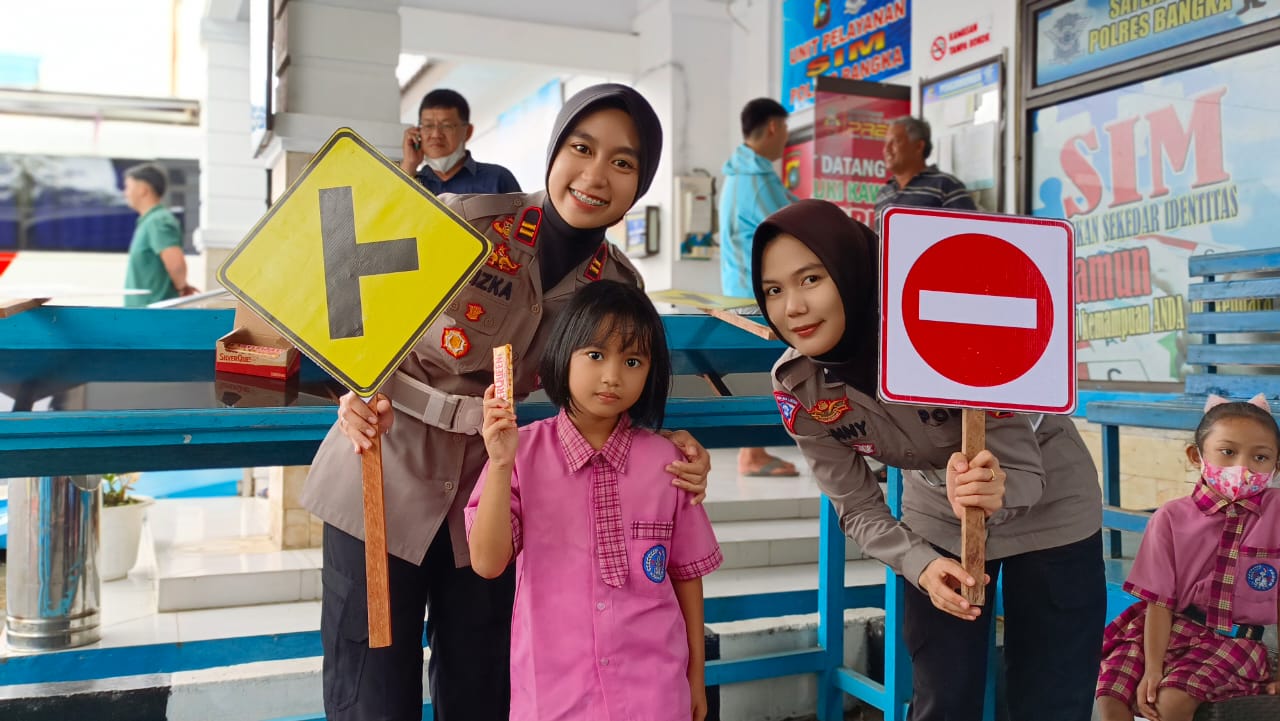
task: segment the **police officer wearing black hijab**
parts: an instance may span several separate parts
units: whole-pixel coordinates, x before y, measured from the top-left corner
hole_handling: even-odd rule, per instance
[[[548,149],[547,191],[532,194],[442,195],[441,200],[496,245],[486,265],[445,310],[386,385],[375,411],[351,393],[341,398],[339,417],[316,454],[302,499],[305,507],[325,522],[322,625],[325,710],[329,721],[421,718],[423,616],[431,651],[429,677],[436,721],[504,721],[508,718],[510,630],[515,569],[490,582],[471,570],[463,511],[486,459],[480,428],[481,398],[492,377],[492,347],[507,343],[513,345],[515,394],[518,400],[537,388],[536,369],[554,319],[577,288],[604,278],[640,285],[640,275],[620,251],[605,240],[605,229],[619,220],[652,183],[663,146],[661,126],[649,103],[632,88],[611,84],[590,87],[569,99],[559,113]],[[382,448],[393,641],[389,648],[368,649],[360,456],[374,427],[385,434]],[[710,458],[686,433],[673,438],[691,460],[667,466],[685,489],[702,494]]]

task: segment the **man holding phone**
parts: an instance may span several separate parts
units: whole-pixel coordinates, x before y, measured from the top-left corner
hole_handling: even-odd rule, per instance
[[[501,165],[476,162],[464,146],[475,130],[469,121],[469,105],[462,95],[450,89],[436,89],[426,94],[419,105],[419,125],[406,128],[403,139],[401,168],[418,179],[426,189],[435,194],[505,193],[520,192],[520,187],[512,173]]]

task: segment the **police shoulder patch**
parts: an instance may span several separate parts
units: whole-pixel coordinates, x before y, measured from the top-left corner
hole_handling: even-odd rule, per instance
[[[819,422],[826,424],[834,424],[851,409],[847,396],[836,399],[824,399],[817,401],[813,407],[807,409],[809,415]]]
[[[609,245],[607,241],[599,246],[588,264],[583,276],[593,282],[601,279],[603,275],[604,269],[609,256]]]
[[[531,207],[524,210],[515,233],[518,241],[530,247],[535,246],[537,236],[542,220],[542,209],[535,207]]]
[[[788,430],[794,433],[795,414],[800,405],[800,403],[796,397],[787,393],[776,390],[773,394],[783,421]]]

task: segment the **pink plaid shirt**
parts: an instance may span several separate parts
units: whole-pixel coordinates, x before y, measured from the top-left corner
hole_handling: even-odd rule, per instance
[[[1199,482],[1190,496],[1173,500],[1156,511],[1149,522],[1124,589],[1141,599],[1181,611],[1192,605],[1205,612],[1210,625],[1218,613],[1223,623],[1268,625],[1277,622],[1277,574],[1280,569],[1280,489],[1269,489],[1233,505]],[[1232,560],[1225,569],[1217,569],[1219,554]],[[1236,523],[1243,525],[1239,534],[1233,532]]]
[[[660,435],[632,428],[625,414],[600,452],[592,449],[564,413],[522,428],[512,483],[513,539],[516,545],[517,586],[512,628],[511,721],[685,721],[689,718],[688,649],[683,618],[669,578],[690,580],[714,571],[723,559],[704,508],[690,505],[690,495],[672,486],[664,466],[680,457],[678,450]],[[485,467],[465,512],[469,531],[488,474]]]

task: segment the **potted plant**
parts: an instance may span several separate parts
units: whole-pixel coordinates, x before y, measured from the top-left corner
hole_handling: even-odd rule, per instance
[[[130,493],[138,478],[138,473],[117,474],[109,473],[103,475],[102,497],[103,506],[100,518],[100,537],[99,574],[102,581],[109,581],[125,577],[136,562],[142,526],[146,508],[154,503],[154,499]]]

